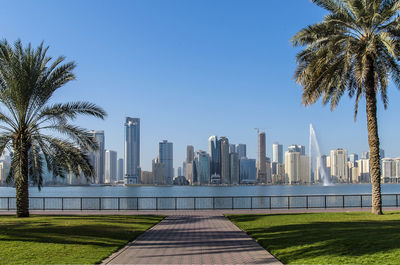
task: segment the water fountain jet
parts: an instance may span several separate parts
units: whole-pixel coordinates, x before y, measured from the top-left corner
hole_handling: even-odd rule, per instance
[[[329,186],[331,184],[330,179],[327,173],[326,167],[323,162],[322,159],[322,154],[321,156],[319,145],[315,131],[311,123],[310,126],[310,136],[309,141],[310,163],[310,177],[314,176],[314,183],[318,182],[317,181],[325,186]]]

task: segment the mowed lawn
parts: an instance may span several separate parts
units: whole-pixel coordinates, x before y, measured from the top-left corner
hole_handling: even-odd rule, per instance
[[[99,262],[119,249],[145,231],[163,219],[161,216],[113,216],[104,215],[100,216],[35,216],[28,218],[17,218],[10,216],[0,216],[0,264],[94,264]]]
[[[318,213],[296,214],[250,215],[229,215],[228,218],[254,238],[268,251],[286,264],[387,264],[400,264],[400,212],[388,212],[381,216],[373,215],[367,212],[359,212],[355,213]]]

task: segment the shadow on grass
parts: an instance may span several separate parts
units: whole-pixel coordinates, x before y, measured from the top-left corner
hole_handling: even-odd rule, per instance
[[[276,220],[270,223],[265,215],[230,216],[231,220],[239,224],[239,226],[244,227],[246,232],[258,241],[261,245],[279,258],[283,263],[293,263],[299,260],[307,260],[318,259],[322,257],[342,257],[349,258],[353,261],[362,256],[381,255],[382,253],[395,252],[394,258],[400,254],[400,213],[393,213],[389,220],[378,220],[374,218],[370,220],[353,220],[334,221],[329,219],[318,221],[318,217],[296,224],[280,224]],[[297,215],[306,215],[302,214],[283,214],[273,216],[280,216],[284,218],[293,217],[294,220]],[[331,260],[327,259],[327,263],[335,262]],[[394,262],[392,259],[388,262]]]
[[[44,216],[36,217],[35,216],[25,219],[19,219],[10,217],[4,218],[0,218],[0,241],[13,241],[28,242],[49,243],[66,244],[93,245],[109,247],[121,245],[121,241],[128,241],[135,238],[160,220],[160,217],[148,216],[132,217],[134,216]]]

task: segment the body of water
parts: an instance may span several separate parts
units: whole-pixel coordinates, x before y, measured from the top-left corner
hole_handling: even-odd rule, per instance
[[[35,197],[191,197],[224,196],[265,196],[288,195],[335,195],[358,194],[371,194],[371,184],[337,184],[332,186],[312,185],[282,185],[260,186],[131,186],[127,187],[123,186],[76,186],[54,187],[43,187],[40,193],[36,187],[30,187],[30,196]],[[382,184],[382,193],[387,194],[400,194],[400,184]],[[11,187],[0,187],[0,197],[15,197],[15,189]]]

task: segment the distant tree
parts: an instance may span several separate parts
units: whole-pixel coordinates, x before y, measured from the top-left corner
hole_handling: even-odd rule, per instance
[[[65,177],[66,173],[70,172],[78,176],[82,173],[85,177],[90,178],[93,174],[93,168],[87,155],[87,151],[95,150],[99,147],[87,130],[68,123],[79,115],[88,115],[104,119],[106,114],[104,110],[93,104],[85,102],[50,104],[49,101],[57,89],[75,78],[73,71],[76,63],[72,62],[62,64],[64,57],[59,57],[54,60],[46,55],[48,48],[42,44],[33,50],[30,43],[24,48],[20,40],[16,41],[13,47],[4,39],[0,44],[0,154],[7,148],[13,153],[11,163],[9,179],[13,178],[16,190],[17,217],[29,217],[29,198],[28,185],[30,180],[40,189],[42,185],[44,161],[48,170],[56,176]]]
[[[354,119],[356,119],[359,102],[361,98],[365,98],[366,106],[368,137],[370,156],[370,167],[372,187],[372,214],[382,214],[381,188],[380,181],[381,176],[377,116],[377,95],[380,94],[385,109],[388,103],[387,89],[390,78],[399,89],[400,85],[400,68],[398,62],[400,54],[400,20],[399,16],[400,2],[396,0],[313,0],[311,1],[329,12],[321,22],[307,27],[301,30],[293,37],[292,42],[294,46],[305,47],[297,56],[298,64],[294,79],[303,87],[303,105],[311,105],[322,97],[323,104],[330,103],[331,110],[335,109],[342,95],[347,92],[350,97],[355,97],[355,108]]]

